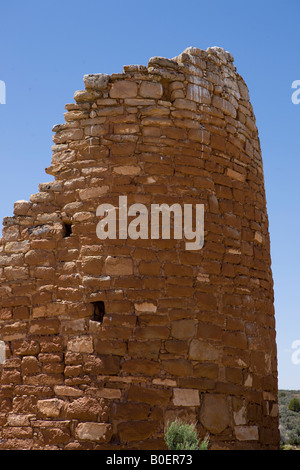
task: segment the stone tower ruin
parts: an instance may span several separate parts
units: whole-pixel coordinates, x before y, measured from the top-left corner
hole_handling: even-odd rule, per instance
[[[200,437],[208,435],[211,449],[277,449],[279,444],[277,393],[277,368],[271,263],[262,160],[257,128],[246,84],[237,72],[231,54],[215,46],[204,51],[191,46],[173,60],[153,56],[147,66],[125,65],[123,73],[86,75],[84,79],[85,89],[74,94],[74,103],[66,105],[65,123],[55,126],[52,164],[46,170],[55,180],[40,184],[38,192],[14,205],[14,216],[5,218],[0,249],[1,304],[0,315],[1,363],[0,408],[0,449],[144,449],[157,450],[165,448],[163,436],[166,424],[176,418],[195,423]],[[149,209],[152,204],[204,205],[204,246],[198,250],[187,250],[184,238],[108,238],[100,241],[96,231],[100,219],[96,209],[102,204],[119,205],[119,196],[126,196],[129,205],[142,204]]]

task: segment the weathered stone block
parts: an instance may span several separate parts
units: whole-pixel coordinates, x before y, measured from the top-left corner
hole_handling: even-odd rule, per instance
[[[143,81],[141,84],[139,93],[142,97],[146,98],[150,98],[159,99],[162,97],[163,93],[163,87],[161,83],[150,82],[148,81]]]
[[[109,442],[111,438],[112,434],[112,427],[110,424],[98,423],[90,423],[79,423],[75,430],[75,434],[77,439],[85,441],[89,441],[103,443]]]
[[[32,356],[26,356],[28,357],[23,357],[21,366],[23,375],[32,375],[39,372],[40,370],[40,365],[36,357]]]
[[[25,255],[25,263],[26,263],[31,266],[35,265],[50,266],[54,265],[55,263],[53,254],[48,252],[44,250],[29,250]]]
[[[54,335],[59,333],[60,328],[60,324],[59,320],[53,319],[43,319],[41,320],[33,320],[31,323],[29,331],[30,331],[30,334],[35,335]]]
[[[159,363],[144,359],[133,359],[127,361],[122,364],[122,370],[127,373],[132,374],[137,374],[142,375],[153,376],[158,375],[160,371],[160,367]]]
[[[195,333],[195,322],[192,320],[185,319],[183,320],[179,320],[175,322],[172,323],[171,334],[172,337],[178,339],[187,339],[193,337]]]
[[[60,385],[56,385],[55,387],[54,385],[54,391],[57,396],[66,397],[72,397],[74,398],[82,396],[84,392],[81,390],[73,387]]]
[[[118,81],[114,83],[113,82],[110,92],[110,97],[113,98],[133,98],[137,96],[137,94],[138,88],[136,83],[135,82],[127,81]]]
[[[231,424],[231,420],[229,407],[229,403],[227,398],[222,396],[206,394],[203,399],[200,411],[200,420],[202,425],[209,431],[215,434],[221,433],[223,431]]]
[[[129,258],[125,258],[108,256],[105,261],[105,271],[107,275],[114,275],[118,276],[127,275],[132,275],[133,273],[133,264],[131,259]]]
[[[134,341],[129,340],[128,345],[128,351],[130,355],[134,357],[145,358],[156,358],[158,357],[161,346],[161,340],[155,339],[153,340],[149,339],[146,341],[147,342],[134,340]]]
[[[92,375],[115,375],[119,373],[120,369],[120,357],[117,355],[108,356],[110,355],[104,355],[99,357],[89,356],[84,362],[84,371]],[[97,351],[97,344],[96,349]]]
[[[91,200],[99,197],[105,194],[109,191],[109,187],[104,185],[105,186],[87,188],[79,191],[79,196],[82,201]]]
[[[237,426],[233,429],[235,429],[235,433],[236,437],[239,441],[257,441],[259,438],[258,427],[256,426]]]
[[[102,90],[106,88],[108,84],[109,80],[109,75],[99,73],[101,74],[92,74],[84,75],[83,79],[86,89],[91,90]]]
[[[189,360],[181,359],[170,359],[168,360],[163,360],[161,363],[162,369],[166,371],[168,373],[172,375],[183,377],[186,376],[192,376],[193,374],[193,369],[192,365]]]
[[[147,439],[153,435],[159,426],[159,423],[152,421],[146,421],[138,420],[140,421],[135,421],[129,420],[131,421],[120,423],[118,426],[118,430],[121,440],[125,442],[138,441]]]
[[[190,389],[188,389],[174,388],[173,393],[174,393],[173,398],[173,404],[176,406],[186,406],[184,407],[198,406],[200,405],[199,392],[198,390]]]
[[[147,420],[150,412],[150,405],[144,404],[138,403],[140,404],[128,403],[116,403],[112,411],[112,416],[121,421],[140,420]]]
[[[93,342],[92,338],[88,336],[79,336],[79,337],[72,339],[68,342],[67,349],[72,352],[89,353],[87,354],[93,353],[94,349]]]
[[[167,389],[165,390],[157,388],[153,389],[132,385],[129,390],[128,396],[128,400],[132,402],[137,402],[146,403],[152,405],[164,405],[168,404],[171,397],[171,391]]]
[[[87,396],[85,397],[81,397],[72,401],[66,405],[64,413],[67,419],[77,419],[81,421],[98,421],[99,416],[101,416],[104,407],[103,405],[103,401],[98,399],[92,398]]]
[[[127,347],[126,342],[122,341],[114,340],[110,340],[112,341],[106,340],[96,339],[95,342],[95,351],[99,354],[105,355],[106,354],[112,354],[118,356],[123,356],[125,355],[127,351]]]
[[[53,399],[43,400],[39,400],[37,403],[37,407],[38,411],[42,417],[53,418],[57,418],[59,417],[64,404],[65,403],[61,400],[55,398]]]
[[[219,358],[219,349],[214,346],[213,346],[206,342],[200,340],[194,339],[191,342],[189,352],[189,359],[193,360],[204,361],[208,361],[213,362],[218,360]]]

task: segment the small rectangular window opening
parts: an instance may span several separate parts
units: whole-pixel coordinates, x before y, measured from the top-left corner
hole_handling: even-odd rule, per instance
[[[64,223],[64,237],[66,238],[71,236],[72,232],[72,224],[70,223]]]
[[[96,301],[98,302],[93,302],[92,304],[94,308],[93,314],[92,316],[92,320],[101,324],[102,324],[104,315],[105,315],[105,308],[104,301]]]

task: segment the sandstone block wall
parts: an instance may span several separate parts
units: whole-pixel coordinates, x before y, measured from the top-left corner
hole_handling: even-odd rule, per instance
[[[66,105],[65,123],[54,126],[53,164],[45,171],[55,177],[53,181],[41,184],[30,200],[15,202],[14,216],[5,218],[0,249],[0,338],[6,351],[6,360],[1,366],[0,409],[0,449],[164,449],[163,434],[166,423],[176,417],[196,423],[201,438],[208,434],[212,449],[277,449],[278,445],[277,369],[271,264],[262,161],[258,134],[246,84],[236,71],[231,54],[219,48],[210,48],[206,51],[190,47],[173,60],[153,56],[147,66],[125,66],[123,73],[86,75],[84,79],[85,89],[74,94],[75,103]],[[186,251],[184,240],[144,239],[98,240],[96,208],[102,203],[118,204],[119,195],[127,195],[129,203],[205,204],[205,246],[199,251]]]

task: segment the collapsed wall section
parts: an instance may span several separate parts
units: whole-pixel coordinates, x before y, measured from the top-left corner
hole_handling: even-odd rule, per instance
[[[65,123],[54,126],[52,165],[45,170],[55,181],[39,184],[39,191],[28,200],[15,202],[13,217],[5,218],[0,253],[0,338],[6,345],[5,362],[1,365],[0,412],[0,449],[164,449],[163,433],[167,422],[177,418],[196,423],[201,438],[208,434],[212,449],[278,449],[277,369],[271,264],[262,160],[258,134],[246,84],[236,71],[231,55],[220,48],[189,48],[173,60],[154,56],[145,66],[125,66],[123,73],[110,75],[98,74],[84,76],[85,90],[75,92],[75,102],[66,106]],[[106,202],[118,207],[119,195],[127,195],[128,204],[204,204],[204,247],[197,251],[186,250],[184,239],[99,239],[96,232],[98,222],[97,207]]]

